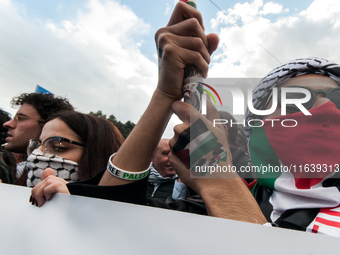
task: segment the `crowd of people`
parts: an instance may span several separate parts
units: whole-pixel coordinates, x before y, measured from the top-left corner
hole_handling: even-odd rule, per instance
[[[135,127],[125,141],[117,128],[105,119],[75,111],[68,100],[45,94],[25,94],[13,99],[12,104],[20,107],[12,120],[4,112],[3,127],[8,129],[4,147],[0,152],[0,179],[4,182],[32,187],[31,203],[39,207],[52,198],[55,192],[99,198],[182,211],[259,224],[325,234],[340,237],[340,190],[337,151],[340,135],[337,131],[340,118],[340,66],[333,62],[322,58],[307,58],[293,60],[273,70],[263,78],[253,91],[253,105],[256,110],[267,110],[266,116],[259,116],[248,110],[245,129],[212,124],[213,119],[233,119],[228,113],[219,112],[208,100],[206,117],[187,103],[181,101],[184,70],[187,65],[194,64],[207,76],[210,55],[217,49],[218,39],[216,34],[205,34],[201,15],[197,10],[179,1],[167,26],[158,30],[155,39],[161,58],[158,83],[147,108]],[[284,94],[284,88],[305,88],[312,95],[303,105],[312,115],[306,115],[292,104],[287,104],[287,115],[280,113],[285,104],[272,89],[278,87],[279,95]],[[211,173],[208,178],[191,178],[190,173],[198,166],[216,166],[236,166],[237,171]],[[160,139],[172,113],[176,114],[183,123],[174,127],[174,136],[170,139]],[[270,167],[282,170],[272,172],[264,171],[246,175],[240,171],[242,166]],[[292,128],[273,124],[274,120],[280,122],[287,118],[297,120],[298,125]],[[285,171],[286,168],[304,166],[302,171]],[[306,171],[306,166],[310,169],[320,165],[324,167],[318,171]],[[291,93],[292,99],[301,99],[300,95]],[[258,123],[250,125],[247,121],[256,119]],[[2,162],[9,167],[2,171]]]

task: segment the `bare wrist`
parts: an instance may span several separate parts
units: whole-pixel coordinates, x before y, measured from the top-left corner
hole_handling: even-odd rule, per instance
[[[179,98],[174,96],[167,93],[161,89],[157,87],[154,92],[153,95],[153,99],[158,100],[161,102],[171,105],[175,102],[181,100],[182,97]]]

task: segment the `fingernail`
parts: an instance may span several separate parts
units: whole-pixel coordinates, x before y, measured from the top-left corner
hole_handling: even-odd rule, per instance
[[[29,202],[32,202],[32,194],[29,199]]]
[[[37,201],[35,201],[35,205],[38,207],[39,207]]]
[[[35,198],[32,197],[32,199],[31,204],[34,205],[35,203]]]

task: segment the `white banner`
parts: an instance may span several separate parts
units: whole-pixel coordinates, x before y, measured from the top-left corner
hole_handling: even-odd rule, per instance
[[[59,194],[39,208],[31,205],[28,201],[30,196],[30,189],[23,187],[5,184],[0,184],[1,217],[0,230],[0,254],[36,255],[97,254],[196,254],[302,254],[338,254],[340,249],[340,240],[337,238],[252,224],[149,207],[111,201]]]

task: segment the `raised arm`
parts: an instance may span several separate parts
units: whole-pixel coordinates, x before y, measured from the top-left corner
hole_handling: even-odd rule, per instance
[[[230,171],[213,172],[205,173],[203,171],[199,177],[197,170],[202,166],[218,166],[225,169],[231,169],[227,167],[232,165],[232,160],[228,142],[225,134],[219,126],[213,126],[212,119],[219,119],[218,113],[208,100],[208,106],[207,119],[203,116],[195,109],[191,106],[183,102],[175,102],[172,107],[173,110],[184,123],[175,127],[175,134],[174,138],[170,140],[171,151],[169,155],[169,160],[182,181],[197,192],[202,197],[209,215],[212,216],[247,222],[262,224],[266,223],[266,220],[254,198],[243,181],[236,172]],[[209,143],[199,142],[200,139],[206,141],[209,137]],[[195,154],[200,156],[195,159]],[[195,135],[200,133],[200,137]],[[188,158],[190,152],[190,161]],[[198,149],[200,153],[196,153]]]
[[[184,69],[187,64],[194,64],[207,76],[210,54],[217,48],[218,38],[216,34],[205,35],[202,18],[199,12],[192,7],[181,2],[178,2],[167,26],[158,30],[155,36],[155,41],[161,55],[160,70],[158,83],[150,102],[143,115],[135,127],[112,160],[112,163],[119,168],[132,172],[138,172],[148,168],[155,149],[167,124],[172,113],[171,106],[174,102],[182,98],[182,88]],[[99,184],[104,186],[125,184],[132,181],[116,178],[106,170]]]

